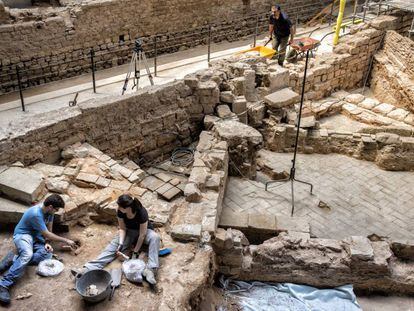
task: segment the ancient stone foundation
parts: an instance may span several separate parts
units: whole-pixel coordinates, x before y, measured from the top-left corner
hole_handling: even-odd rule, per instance
[[[414,261],[406,261],[407,256],[401,255],[401,244],[383,241],[371,241],[364,237],[353,236],[343,240],[320,239],[310,238],[308,234],[293,231],[281,234],[259,245],[249,245],[249,241],[240,231],[232,229],[219,229],[214,240],[214,248],[218,256],[219,271],[225,275],[248,281],[290,282],[318,287],[333,287],[352,283],[356,290],[379,291],[390,293],[414,294],[414,283],[411,276],[414,271]],[[412,246],[403,243],[405,251],[412,250]]]

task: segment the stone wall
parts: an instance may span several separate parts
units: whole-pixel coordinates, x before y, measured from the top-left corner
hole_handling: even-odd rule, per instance
[[[414,112],[414,41],[401,35],[394,31],[388,31],[384,39],[384,44],[382,50],[375,56],[375,60],[373,66],[371,82],[371,88],[377,98],[382,98],[383,100],[400,107],[408,109]]]
[[[9,164],[19,160],[26,164],[39,161],[46,162],[53,162],[59,159],[61,150],[66,146],[79,141],[86,141],[113,157],[121,157],[126,155],[135,160],[140,157],[145,160],[153,159],[163,155],[168,155],[175,147],[189,144],[198,137],[202,124],[203,117],[207,110],[212,110],[219,100],[212,93],[218,93],[217,85],[213,85],[210,91],[203,90],[203,105],[200,104],[197,85],[192,89],[181,82],[176,82],[168,84],[140,90],[135,94],[102,98],[85,102],[75,107],[63,108],[32,117],[10,124],[8,128],[2,129],[0,141],[0,164]]]
[[[136,37],[144,37],[145,48],[148,52],[153,49],[151,35],[160,34],[160,41],[168,41],[167,46],[176,46],[162,51],[164,45],[160,42],[158,48],[160,53],[179,50],[177,44],[186,44],[190,46],[207,42],[208,31],[207,24],[210,23],[221,31],[213,31],[214,41],[233,40],[254,33],[257,13],[261,13],[261,32],[267,28],[267,21],[265,16],[273,2],[269,0],[239,0],[223,1],[193,0],[189,1],[177,0],[164,1],[161,7],[157,1],[151,0],[137,2],[131,0],[109,1],[86,1],[79,5],[47,11],[42,15],[35,10],[29,14],[15,14],[13,24],[6,24],[6,18],[0,18],[0,61],[0,74],[7,74],[0,81],[0,92],[11,91],[16,87],[14,69],[9,67],[18,64],[28,71],[23,76],[30,79],[24,85],[34,85],[83,73],[90,71],[89,58],[90,48],[96,51],[97,69],[115,66],[126,62],[131,53],[131,48]],[[286,0],[282,2],[291,16],[306,19],[316,14],[329,0],[304,0],[298,1]]]
[[[381,16],[365,24],[357,25],[351,28],[349,35],[341,37],[338,45],[334,47],[333,53],[325,53],[317,55],[314,59],[311,59],[305,87],[308,99],[319,99],[328,96],[336,90],[343,89],[352,89],[362,85],[369,71],[369,65],[374,54],[381,48],[383,39],[387,30],[393,30],[403,33],[407,33],[408,21],[413,15],[401,14],[393,16]],[[303,78],[304,64],[304,60],[297,64],[288,64],[286,67],[290,69],[290,86],[297,92],[301,92]]]
[[[409,294],[414,294],[414,283],[411,276],[414,270],[414,261],[406,261],[406,255],[412,252],[412,243],[399,243],[384,241],[370,241],[367,237],[354,236],[341,240],[309,238],[309,234],[289,232],[270,239],[259,245],[251,245],[242,232],[232,229],[223,230],[219,229],[216,233],[213,245],[217,255],[219,270],[224,275],[248,281],[285,282],[303,284],[318,287],[334,287],[352,283],[356,290],[376,291]],[[401,244],[406,253],[401,253]]]
[[[410,137],[400,136],[394,133],[385,133],[386,129],[379,129],[380,132],[375,134],[365,133],[356,133],[323,129],[317,130],[311,130],[301,129],[299,136],[299,152],[324,154],[335,153],[348,155],[356,158],[374,162],[380,167],[386,170],[397,171],[407,171],[414,170],[414,138]],[[265,119],[266,124],[263,134],[266,149],[276,152],[292,152],[295,140],[296,129],[294,125],[278,124],[270,119]]]

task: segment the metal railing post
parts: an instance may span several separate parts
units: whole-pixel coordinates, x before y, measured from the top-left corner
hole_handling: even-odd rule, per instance
[[[19,90],[21,103],[23,113],[25,110],[24,98],[23,96],[21,80],[20,76],[19,69],[18,65],[16,65],[16,71],[18,83]]]
[[[210,63],[211,46],[211,25],[209,25],[208,28],[208,63]]]
[[[91,65],[92,73],[93,90],[94,93],[96,93],[96,85],[95,76],[95,72],[94,57],[95,53],[93,49],[91,49],[90,52]]]
[[[153,41],[154,39],[154,76],[157,76],[157,35],[155,35]]]
[[[256,21],[255,30],[254,38],[253,47],[256,47],[257,40],[258,30],[259,19],[259,15],[257,13],[256,17]]]

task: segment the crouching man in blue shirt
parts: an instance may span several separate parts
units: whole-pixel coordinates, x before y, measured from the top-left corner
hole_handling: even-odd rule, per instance
[[[13,238],[18,253],[14,258],[7,266],[8,270],[0,280],[0,302],[3,304],[10,304],[10,296],[9,289],[17,280],[23,276],[25,269],[27,265],[36,265],[46,259],[51,259],[53,250],[50,244],[46,243],[45,239],[62,242],[74,248],[76,242],[59,236],[52,233],[52,229],[54,213],[65,206],[64,201],[60,195],[52,194],[41,204],[33,206],[27,210],[15,228]]]

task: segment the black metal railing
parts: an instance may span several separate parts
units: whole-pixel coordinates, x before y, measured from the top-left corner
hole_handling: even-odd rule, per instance
[[[25,112],[23,91],[45,83],[76,76],[90,72],[93,91],[96,93],[96,71],[126,64],[131,60],[133,46],[135,38],[130,38],[120,41],[118,45],[109,50],[101,50],[99,46],[88,50],[73,52],[81,56],[52,56],[50,62],[46,63],[39,59],[35,65],[28,65],[24,62],[0,67],[0,95],[19,91],[22,109]],[[160,59],[183,48],[190,48],[206,44],[207,50],[206,62],[211,62],[212,44],[225,40],[230,41],[252,38],[252,46],[256,46],[258,35],[268,30],[269,12],[262,12],[219,24],[210,24],[187,31],[181,32],[157,34],[152,36],[142,37],[142,46],[148,58],[153,58],[153,74],[157,76]],[[303,10],[304,6],[290,7],[288,13],[299,9]],[[297,17],[293,16],[292,20],[298,21]]]

